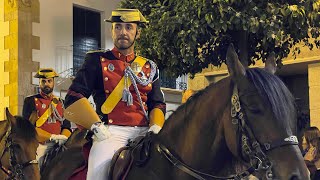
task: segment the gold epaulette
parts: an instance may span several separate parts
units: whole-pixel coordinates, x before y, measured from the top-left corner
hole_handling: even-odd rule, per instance
[[[53,95],[53,98],[58,100],[59,102],[63,103],[62,99],[60,97]],[[56,103],[56,102],[55,101],[55,103]]]
[[[89,51],[85,54],[93,53],[102,52],[100,53],[104,53],[108,50],[91,50],[93,51]]]
[[[150,60],[144,57],[140,56],[139,57],[147,61],[148,61]]]

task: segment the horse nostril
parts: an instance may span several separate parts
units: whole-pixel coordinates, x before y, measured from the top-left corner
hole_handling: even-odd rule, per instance
[[[296,175],[292,175],[290,179],[291,180],[300,180],[302,178],[298,178],[300,177]]]

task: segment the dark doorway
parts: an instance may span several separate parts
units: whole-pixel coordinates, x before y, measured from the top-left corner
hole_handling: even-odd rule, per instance
[[[100,12],[90,10],[76,6],[73,6],[73,70],[74,74],[78,71],[82,64],[83,64],[85,55],[88,51],[101,49],[101,16]]]

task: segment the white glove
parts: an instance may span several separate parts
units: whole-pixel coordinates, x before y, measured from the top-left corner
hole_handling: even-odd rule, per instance
[[[159,132],[159,131],[163,128],[158,125],[155,124],[153,125],[149,128],[148,132],[152,131],[154,134],[158,134]]]
[[[66,142],[68,138],[69,137],[67,137],[64,135],[56,134],[52,134],[50,138],[50,141],[54,141],[54,142],[59,144],[59,146],[60,146]]]
[[[111,135],[110,131],[109,131],[107,126],[105,126],[103,122],[97,122],[99,123],[95,123],[91,126],[90,130],[94,132],[94,136],[93,139],[98,141],[102,141],[109,138]]]

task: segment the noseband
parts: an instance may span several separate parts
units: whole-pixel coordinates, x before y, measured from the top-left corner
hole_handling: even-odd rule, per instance
[[[14,148],[15,144],[14,144],[10,135],[12,135],[11,131],[11,127],[10,126],[1,142],[4,141],[5,141],[5,147],[2,153],[0,161],[0,168],[8,177],[5,179],[9,180],[19,180],[23,179],[24,175],[23,173],[23,169],[33,164],[38,164],[38,162],[35,158],[35,160],[31,160],[24,163],[18,163],[16,158],[16,154]],[[1,160],[6,152],[7,150],[9,154],[10,155],[9,160],[10,167],[7,168],[2,165]]]
[[[245,157],[248,157],[251,166],[243,172],[237,174],[224,177],[216,176],[199,171],[187,165],[181,161],[172,154],[169,149],[162,144],[156,143],[156,147],[158,151],[165,156],[167,160],[173,164],[176,167],[193,177],[200,180],[213,179],[231,179],[240,180],[243,178],[247,177],[255,172],[264,171],[266,172],[266,178],[269,180],[273,180],[272,163],[265,153],[273,149],[288,145],[298,145],[298,140],[296,136],[290,136],[286,138],[277,140],[273,142],[269,143],[259,143],[255,137],[253,132],[246,122],[245,115],[241,108],[238,92],[236,84],[233,90],[233,94],[231,100],[231,116],[233,125],[237,125],[239,137],[238,145],[238,152],[241,152],[242,159],[246,161]]]

